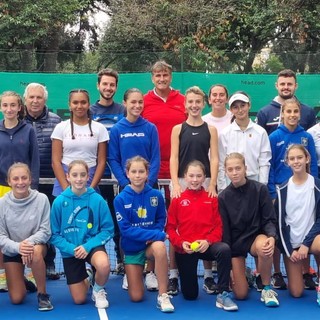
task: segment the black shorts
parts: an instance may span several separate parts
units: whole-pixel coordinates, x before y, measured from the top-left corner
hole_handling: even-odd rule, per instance
[[[98,251],[101,251],[106,252],[106,250],[104,246],[99,246],[91,250],[91,251],[86,258],[87,259],[78,259],[74,257],[67,258],[63,258],[63,263],[65,275],[67,280],[67,284],[69,285],[81,282],[82,281],[88,277],[88,275],[86,269],[86,262],[90,264],[91,264],[91,259],[94,253]]]
[[[22,256],[19,254],[18,254],[14,256],[10,256],[3,254],[3,261],[4,263],[9,262],[23,263],[22,260]],[[48,250],[48,248],[49,244],[46,244]]]

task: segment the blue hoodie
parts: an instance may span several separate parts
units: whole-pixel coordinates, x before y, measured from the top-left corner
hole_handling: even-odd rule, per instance
[[[160,166],[160,153],[158,132],[155,125],[149,122],[140,116],[134,123],[129,122],[126,118],[121,119],[120,121],[111,128],[109,145],[108,149],[109,153],[109,161],[112,171],[122,188],[123,187],[130,183],[126,175],[125,169],[126,161],[131,158],[138,155],[150,162],[149,179],[148,183],[152,186],[156,183]]]
[[[95,192],[93,188],[88,188],[86,193],[78,196],[72,192],[69,186],[54,201],[52,207],[50,220],[51,224],[52,235],[50,241],[54,245],[59,249],[63,258],[73,257],[75,248],[82,245],[88,253],[97,246],[105,245],[113,236],[114,231],[114,227],[110,211],[106,202],[99,194]]]
[[[128,184],[114,200],[114,205],[121,236],[121,247],[126,255],[133,255],[140,251],[145,250],[149,241],[164,241],[166,238],[166,233],[163,231],[166,223],[166,211],[163,197],[159,190],[153,189],[147,184],[140,193],[136,193]]]
[[[272,156],[270,163],[271,164],[269,174],[268,188],[272,199],[276,199],[276,185],[282,184],[292,176],[292,171],[290,167],[286,165],[285,161],[285,157],[287,149],[291,144],[302,144],[309,152],[311,157],[310,170],[311,176],[318,177],[317,157],[315,147],[314,141],[311,135],[307,132],[299,124],[293,132],[289,131],[285,125],[281,124],[277,130],[272,133],[269,137],[271,146]]]

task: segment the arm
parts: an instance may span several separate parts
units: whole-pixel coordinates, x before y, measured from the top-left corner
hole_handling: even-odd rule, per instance
[[[156,230],[162,231],[164,230],[166,223],[167,214],[163,196],[161,194],[159,190],[158,200],[158,204],[155,219],[155,223],[154,225]]]
[[[224,163],[226,157],[227,147],[227,143],[225,133],[221,132],[218,139],[218,146],[219,162],[218,181],[217,180],[218,186],[218,192],[220,192],[226,188],[227,186],[225,170]]]
[[[307,133],[309,137],[308,138],[308,150],[310,154],[311,159],[310,166],[310,173],[312,176],[317,178],[318,176],[318,171],[317,158],[315,145],[314,140],[311,134]]]
[[[164,241],[166,237],[165,232],[155,229],[146,229],[139,227],[132,227],[130,218],[131,214],[130,213],[130,209],[126,209],[123,203],[121,197],[117,196],[114,201],[114,205],[118,223],[121,235],[125,238],[143,242],[152,241]]]
[[[39,207],[36,213],[37,215],[41,215],[39,229],[32,235],[26,239],[29,242],[34,245],[37,244],[46,244],[48,241],[51,235],[50,220],[50,204],[48,199],[46,195],[42,194],[38,194]],[[42,209],[40,206],[40,198],[41,200]]]
[[[168,235],[169,239],[170,242],[173,246],[182,248],[182,243],[183,245],[184,240],[177,231],[178,223],[179,208],[178,205],[178,199],[174,198],[172,200],[168,210],[168,217],[166,227],[166,231]]]
[[[263,184],[267,185],[269,177],[270,164],[271,156],[271,148],[269,139],[267,134],[264,130],[261,141],[261,148],[259,158],[258,160],[259,164],[259,182],[263,183]]]
[[[170,173],[173,190],[172,191],[172,198],[175,198],[180,196],[181,192],[181,187],[179,183],[178,177],[179,159],[179,137],[181,129],[181,125],[177,125],[173,127],[171,135],[171,144],[170,165]]]
[[[30,164],[30,168],[32,175],[32,182],[31,187],[34,189],[38,189],[40,170],[40,162],[38,144],[36,136],[36,134],[33,128],[30,131],[30,145],[29,154]]]
[[[211,137],[210,142],[210,172],[211,176],[210,183],[208,190],[209,197],[216,197],[217,195],[217,180],[219,164],[218,142],[218,136],[216,128],[212,127],[209,126],[210,133]]]
[[[121,148],[118,135],[118,131],[115,124],[115,126],[111,128],[110,134],[110,138],[108,152],[108,160],[112,171],[119,183],[121,187],[125,187],[126,185],[130,183],[128,179],[125,174],[124,168],[122,168],[122,161],[121,152],[120,148]]]
[[[221,241],[222,239],[222,221],[218,208],[218,201],[216,197],[212,203],[211,211],[213,224],[212,223],[212,228],[207,236],[205,240],[207,240],[209,243],[210,244]]]
[[[223,199],[220,197],[218,197],[218,199],[219,211],[221,216],[223,229],[222,236],[222,241],[226,243],[230,246],[231,246],[231,239],[232,241],[230,225],[229,221],[227,208],[225,204]]]
[[[275,143],[274,134],[272,133],[269,137],[271,148],[271,153],[270,166],[268,182],[268,187],[269,193],[271,197],[273,200],[276,199],[276,195],[275,178],[275,169],[276,163],[275,159],[276,157],[276,153],[274,145]]]
[[[62,161],[63,144],[62,140],[54,139],[52,141],[52,166],[55,176],[63,190],[64,190],[69,186],[65,173],[63,169],[61,159]]]
[[[156,183],[160,167],[160,154],[159,139],[158,132],[155,126],[153,125],[152,124],[151,131],[151,137],[150,135],[151,143],[151,148],[150,152],[151,154],[150,161],[149,182],[149,183],[152,188],[155,183]]]
[[[50,243],[51,243],[58,248],[61,252],[62,253],[66,253],[70,256],[74,256],[74,250],[77,246],[67,241],[62,234],[63,231],[61,231],[62,227],[62,223],[61,219],[62,215],[62,207],[61,203],[58,197],[53,203],[50,217],[50,221],[52,234],[50,239]]]
[[[93,179],[91,183],[91,187],[94,188],[99,184],[101,179],[103,176],[105,170],[106,162],[107,146],[107,142],[106,141],[98,143],[97,156],[97,164],[95,173]]]

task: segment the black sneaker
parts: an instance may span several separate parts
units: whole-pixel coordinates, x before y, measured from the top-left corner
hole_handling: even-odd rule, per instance
[[[208,277],[204,279],[203,289],[205,290],[207,294],[217,294],[218,292],[218,287],[213,278],[214,277]]]
[[[33,293],[37,291],[37,288],[35,284],[30,280],[29,280],[25,277],[24,276],[24,281],[26,289],[28,292]]]
[[[42,293],[38,293],[38,310],[41,311],[49,311],[53,309],[53,307],[50,301],[49,296],[48,294]]]
[[[264,287],[262,283],[261,275],[259,273],[259,275],[255,277],[255,287],[258,292],[261,292],[262,291]]]
[[[46,270],[46,276],[48,280],[59,280],[60,278],[60,274],[56,272],[54,267],[48,267]]]
[[[274,273],[272,277],[272,284],[273,288],[281,290],[286,290],[287,288],[286,282],[285,282],[281,272],[277,273]]]
[[[178,278],[170,278],[168,282],[168,285],[167,294],[172,295],[177,295],[179,291]]]
[[[313,276],[309,273],[305,273],[307,274],[303,274],[304,285],[305,289],[310,290],[315,290],[316,286],[316,284],[313,279]]]

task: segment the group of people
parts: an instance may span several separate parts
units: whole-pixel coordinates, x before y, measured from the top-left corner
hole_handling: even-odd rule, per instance
[[[123,105],[113,100],[118,86],[118,73],[111,69],[103,69],[98,74],[97,88],[101,97],[96,103],[90,104],[89,93],[83,89],[72,90],[69,95],[70,118],[63,121],[45,105],[49,94],[42,84],[32,83],[25,88],[24,102],[17,93],[9,91],[2,93],[0,102],[4,120],[0,124],[0,240],[0,278],[3,290],[8,290],[12,303],[21,304],[32,283],[37,293],[39,311],[48,311],[53,309],[46,287],[46,278],[59,279],[54,267],[55,248],[59,249],[70,293],[75,304],[85,303],[88,290],[92,286],[92,298],[97,308],[107,308],[109,304],[105,287],[110,274],[110,261],[104,245],[113,238],[117,258],[116,273],[123,274],[122,288],[127,290],[132,301],[143,301],[145,276],[147,290],[158,290],[157,307],[163,312],[173,312],[172,296],[180,291],[186,300],[195,300],[199,293],[197,273],[198,260],[204,260],[204,290],[210,294],[217,294],[216,306],[227,311],[239,310],[234,299],[245,299],[249,293],[246,275],[246,256],[253,255],[256,263],[256,285],[261,294],[261,300],[268,307],[277,307],[279,303],[275,290],[286,286],[280,271],[280,255],[284,255],[290,293],[295,297],[301,297],[304,287],[315,288],[309,272],[309,256],[313,253],[318,264],[320,252],[320,219],[318,167],[320,160],[319,136],[320,126],[316,124],[313,110],[299,102],[295,95],[297,84],[296,75],[290,70],[280,71],[276,84],[278,95],[271,104],[258,111],[256,124],[249,118],[250,98],[244,91],[237,91],[229,97],[227,88],[221,84],[212,85],[207,96],[198,86],[191,86],[184,95],[171,87],[172,67],[164,61],[158,61],[151,67],[151,77],[155,88],[144,95],[138,88],[130,88],[124,94]],[[114,192],[113,184],[100,185],[101,178],[118,180],[119,195]],[[39,177],[55,177],[54,186],[39,183]],[[158,179],[170,179],[170,185],[164,185],[161,193]],[[212,109],[208,115],[202,115],[207,100]],[[213,261],[217,266],[218,282],[213,277]],[[320,306],[320,292],[316,298]]]

